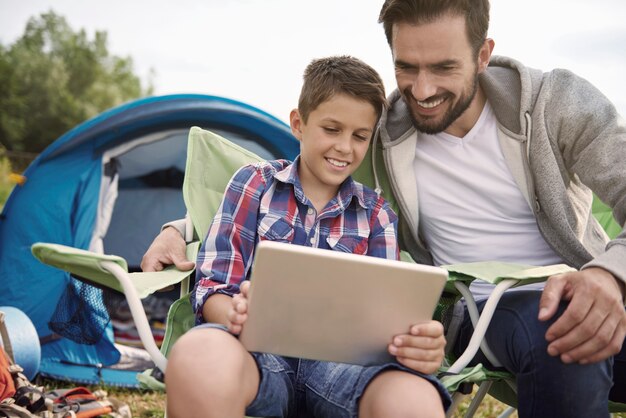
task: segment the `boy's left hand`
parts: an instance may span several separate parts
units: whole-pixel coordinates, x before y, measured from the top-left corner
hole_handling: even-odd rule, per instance
[[[395,336],[388,348],[390,354],[396,357],[397,361],[401,364],[412,369],[425,374],[431,374],[435,373],[442,363],[444,356],[445,340],[443,326],[440,322],[432,320],[432,321],[416,324],[411,327],[408,334],[404,334]]]
[[[248,295],[250,282],[246,280],[240,284],[240,293],[234,295],[232,299],[232,304],[227,314],[227,325],[229,332],[235,335],[239,335],[247,318],[248,304]]]

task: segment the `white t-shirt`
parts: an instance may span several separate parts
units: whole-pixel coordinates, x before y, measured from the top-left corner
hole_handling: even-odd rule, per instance
[[[490,105],[486,103],[477,123],[462,139],[443,132],[433,135],[418,133],[414,166],[418,187],[420,226],[423,237],[437,265],[484,261],[502,261],[540,266],[561,263],[561,259],[545,241],[539,230],[533,213],[506,164],[498,139],[496,118]]]

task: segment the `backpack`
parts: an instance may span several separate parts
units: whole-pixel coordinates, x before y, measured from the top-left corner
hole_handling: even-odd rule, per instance
[[[14,363],[12,349],[5,321],[5,314],[0,310],[0,331],[1,341],[0,348],[0,418],[92,418],[104,415],[114,418],[132,418],[131,412],[129,407],[112,399],[108,399],[105,391],[97,391],[93,394],[88,388],[80,387],[68,389],[59,389],[45,392],[43,387],[34,385],[23,373],[23,369],[18,365]]]

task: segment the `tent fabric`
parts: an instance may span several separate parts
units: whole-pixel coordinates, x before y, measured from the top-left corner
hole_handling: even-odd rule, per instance
[[[13,306],[23,310],[33,322],[42,342],[41,374],[87,383],[97,383],[101,380],[113,385],[134,386],[136,378],[128,372],[112,369],[121,356],[114,346],[112,330],[109,326],[101,340],[93,345],[82,345],[53,334],[48,325],[57,303],[71,279],[69,274],[41,263],[32,256],[30,248],[34,242],[50,242],[86,249],[93,248],[92,241],[101,242],[104,249],[121,247],[125,239],[105,235],[116,229],[124,230],[119,210],[140,209],[146,216],[128,215],[136,223],[150,217],[154,225],[171,219],[173,204],[166,210],[149,203],[161,196],[180,194],[178,210],[182,210],[182,192],[176,190],[177,173],[184,165],[188,130],[192,125],[215,131],[265,158],[295,158],[300,147],[286,124],[265,112],[247,104],[220,97],[201,95],[170,95],[137,100],[107,111],[67,132],[47,148],[25,171],[26,184],[16,187],[9,197],[0,216],[0,305]],[[130,258],[134,264],[145,249],[129,248]],[[159,229],[145,233],[144,241],[157,233]],[[108,212],[101,207],[103,198],[108,198]],[[163,187],[153,183],[163,179],[167,181]],[[173,155],[183,155],[182,162]],[[95,231],[97,218],[100,230]]]

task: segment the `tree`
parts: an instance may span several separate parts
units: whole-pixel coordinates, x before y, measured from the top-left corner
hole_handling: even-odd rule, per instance
[[[0,143],[9,151],[40,152],[56,138],[79,123],[107,109],[132,99],[152,94],[151,80],[144,89],[138,76],[133,74],[133,60],[129,57],[123,58],[110,55],[107,48],[107,32],[97,31],[93,39],[89,39],[83,28],[75,33],[64,18],[50,11],[28,21],[23,35],[13,44],[7,47],[0,44],[0,131]]]

